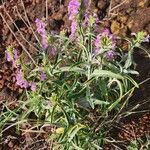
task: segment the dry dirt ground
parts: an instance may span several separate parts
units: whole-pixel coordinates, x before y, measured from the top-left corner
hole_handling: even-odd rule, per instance
[[[68,21],[67,8],[69,0],[47,0],[47,5],[45,0],[0,0],[0,91],[0,107],[2,107],[3,100],[7,100],[10,104],[10,107],[15,107],[19,93],[23,92],[15,84],[15,78],[14,74],[15,70],[12,69],[10,65],[5,60],[5,50],[7,46],[12,45],[20,50],[20,54],[23,47],[25,46],[31,54],[31,55],[35,53],[36,45],[37,41],[34,36],[33,29],[35,32],[35,19],[45,17],[47,21],[47,30],[53,32],[58,32],[63,29],[69,32],[70,22]],[[150,0],[92,0],[90,8],[91,13],[93,11],[97,13],[101,23],[99,27],[100,30],[106,27],[110,28],[111,32],[114,34],[122,36],[128,36],[130,33],[140,31],[145,31],[150,35]],[[112,131],[111,135],[114,139],[123,141],[127,143],[132,139],[145,136],[147,133],[149,136],[150,128],[150,112],[144,113],[138,113],[138,115],[133,115],[125,118],[116,125]],[[45,140],[44,139],[46,135],[38,135],[34,134],[30,135],[23,135],[15,133],[15,129],[11,128],[4,135],[1,141],[0,149],[5,150],[10,149],[14,150],[21,149],[32,149],[34,150],[39,149],[43,149],[48,150],[49,148]],[[150,82],[148,81],[142,85],[135,93],[135,94],[130,101],[129,106],[140,104],[139,110],[150,110]],[[134,58],[137,65],[137,69],[141,75],[135,78],[140,82],[150,77],[150,61],[148,57],[142,52],[140,50],[136,50]],[[144,46],[150,51],[150,43]],[[125,149],[124,143],[120,145],[122,149]],[[110,144],[108,149],[114,149]],[[28,141],[24,140],[28,137]]]

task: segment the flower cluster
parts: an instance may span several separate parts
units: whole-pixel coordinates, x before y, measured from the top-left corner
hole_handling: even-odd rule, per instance
[[[15,73],[16,79],[16,85],[17,85],[22,88],[27,89],[29,87],[31,87],[31,91],[32,90],[34,91],[36,88],[35,84],[32,83],[31,85],[23,76],[24,76],[23,73],[20,68],[20,64],[18,62],[19,58],[18,53],[16,49],[11,47],[10,45],[6,50],[5,52],[6,54],[6,58],[8,62],[11,62],[13,67],[16,68],[16,75]]]
[[[114,56],[112,55],[114,55],[114,51],[112,50],[114,50],[116,46],[116,42],[113,36],[108,29],[105,29],[102,33],[98,34],[95,41],[94,42],[96,49],[95,47],[94,55],[97,55],[104,52],[109,52],[107,53],[108,57],[106,56],[107,58],[111,58],[111,60]]]
[[[27,82],[28,81],[23,78],[23,74],[21,70],[18,70],[16,74],[16,84],[22,88],[26,88],[25,89],[29,87],[29,83]]]
[[[23,74],[21,70],[18,70],[16,74],[16,84],[20,87],[26,89],[27,89],[29,86],[32,91],[36,91],[36,83],[35,82],[29,83],[25,78],[24,80]]]
[[[106,59],[110,61],[111,61],[115,58],[116,52],[115,54],[114,50],[110,50],[106,52]]]
[[[84,15],[84,20],[82,25],[84,26],[82,27],[87,27],[89,23],[89,18],[90,16],[88,12],[85,12]]]
[[[76,17],[77,16],[80,5],[80,2],[77,0],[71,0],[69,3],[68,7],[69,19],[70,20],[74,20]]]
[[[46,29],[45,30],[46,25],[43,21],[37,18],[35,22],[36,23],[37,31],[41,36],[42,38],[42,45],[45,50],[48,46],[48,41]]]
[[[70,37],[73,38],[74,38],[77,28],[77,22],[76,17],[78,13],[80,5],[80,2],[77,0],[71,0],[69,3],[68,8],[69,20],[71,20],[72,21],[71,26],[71,33]]]

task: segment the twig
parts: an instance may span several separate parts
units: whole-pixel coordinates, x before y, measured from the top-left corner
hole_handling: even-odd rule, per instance
[[[124,0],[124,1],[117,5],[112,8],[112,1],[110,1],[110,3],[108,13],[108,18],[110,18],[109,21],[111,19],[113,15],[117,16],[118,14],[119,13],[116,14],[111,11],[113,11],[118,8],[122,5],[128,1],[129,0]]]
[[[109,12],[113,11],[118,8],[122,5],[128,1],[129,0],[124,0],[124,1],[117,5],[111,9],[110,10]]]
[[[31,25],[31,23],[30,25],[28,21],[28,25],[26,22],[23,18],[19,12],[17,5],[16,7],[15,7],[17,12],[19,16],[27,27],[30,28],[35,38],[38,42],[41,47],[41,45],[40,40],[38,38]]]
[[[16,36],[14,32],[12,31],[11,27],[10,27],[2,14],[1,12],[0,15],[1,16],[3,20],[6,24],[10,31],[16,39],[18,43],[22,46],[23,49],[27,54],[34,64],[35,65],[37,66],[36,62],[34,60],[31,56],[29,52],[27,51],[25,47],[19,40]]]
[[[48,0],[46,0],[46,20],[48,20]]]
[[[24,4],[22,0],[21,1],[25,15],[26,18],[29,25],[30,26],[33,33],[36,39],[42,48],[42,45],[40,41],[33,30],[31,26],[31,24],[28,18]]]
[[[5,8],[4,6],[4,10],[6,14],[14,25],[15,25],[16,28],[20,34],[23,40],[25,41],[32,47],[37,51],[39,51],[26,39],[16,24],[13,20],[11,16],[9,14]]]

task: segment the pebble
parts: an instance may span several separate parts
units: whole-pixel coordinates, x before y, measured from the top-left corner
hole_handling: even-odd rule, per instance
[[[118,34],[121,27],[121,24],[118,22],[114,20],[115,21],[112,21],[111,25],[110,29],[111,27],[111,32],[114,34]]]

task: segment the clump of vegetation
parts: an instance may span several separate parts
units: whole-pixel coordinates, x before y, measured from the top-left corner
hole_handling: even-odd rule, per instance
[[[150,147],[150,140],[149,135],[148,137],[147,135],[145,140],[140,138],[138,138],[134,140],[131,141],[129,146],[126,148],[129,150],[148,150]]]
[[[16,69],[16,84],[24,89],[24,93],[20,96],[18,107],[14,110],[6,109],[1,116],[1,127],[3,128],[9,119],[19,125],[25,122],[31,123],[30,114],[33,114],[37,117],[32,121],[32,125],[41,126],[45,124],[49,124],[52,126],[53,130],[49,137],[48,141],[53,141],[52,145],[53,149],[69,149],[87,150],[102,149],[103,145],[107,139],[107,135],[113,124],[118,118],[123,108],[126,107],[128,100],[131,96],[135,88],[138,88],[138,84],[134,80],[131,75],[139,73],[135,69],[133,58],[133,52],[136,47],[140,47],[141,43],[147,41],[149,37],[147,37],[145,32],[139,32],[129,39],[127,38],[123,39],[113,36],[107,28],[102,33],[97,33],[97,17],[95,15],[89,15],[88,9],[84,8],[85,4],[80,2],[77,0],[71,0],[68,7],[69,19],[71,22],[71,32],[69,38],[64,31],[61,31],[59,35],[51,34],[46,31],[46,25],[41,19],[36,19],[37,32],[41,35],[42,41],[37,55],[33,58],[30,63],[25,64],[21,58],[17,53],[17,50],[12,47],[7,48],[6,53],[7,57],[7,61],[11,62]],[[121,47],[117,45],[117,40],[125,40],[128,44],[128,52],[124,52]],[[2,128],[2,134],[4,131]]]

